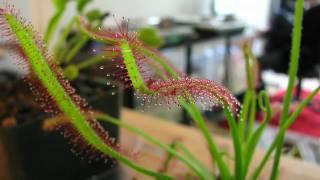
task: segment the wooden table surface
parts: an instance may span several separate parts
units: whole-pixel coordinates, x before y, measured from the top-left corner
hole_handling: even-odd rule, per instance
[[[199,132],[195,129],[191,127],[186,127],[169,122],[165,120],[125,109],[122,112],[122,120],[127,123],[137,127],[151,135],[166,144],[169,144],[178,139],[182,143],[201,161],[211,169],[213,168],[210,161],[210,157],[206,147],[206,143]],[[136,162],[141,165],[152,169],[157,170],[161,167],[162,163],[166,156],[165,152],[159,149],[133,134],[124,129],[121,129],[121,147],[133,153],[138,152],[133,157]],[[289,157],[282,158],[280,180],[320,180],[320,167],[315,165],[305,163],[299,160],[293,159]],[[232,153],[232,145],[230,139],[213,134],[214,139],[220,148],[231,153]],[[169,174],[174,176],[178,176],[186,173],[188,170],[185,166],[178,162],[171,163]],[[133,171],[128,168],[123,168],[129,173],[123,173],[128,175],[122,179],[131,179],[134,177],[139,180],[152,179],[143,175]],[[253,160],[253,166],[260,162],[263,152],[259,150]],[[262,173],[261,180],[267,180],[270,169],[270,162],[268,168]],[[5,172],[5,171],[0,163],[0,180],[9,179],[1,172]],[[228,161],[228,164],[232,167],[232,161]],[[2,149],[0,145],[0,155]],[[6,158],[2,156],[1,158]]]
[[[122,112],[122,120],[125,122],[137,127],[163,142],[164,143],[169,144],[178,139],[181,142],[201,161],[210,168],[212,168],[210,161],[210,157],[206,147],[206,143],[199,132],[195,128],[182,126],[148,115],[124,109]],[[164,159],[165,159],[166,155],[163,151],[124,129],[121,129],[121,146],[124,148],[139,153],[134,158],[136,162],[144,166],[155,170],[160,168]],[[290,157],[283,157],[280,167],[281,169],[279,180],[320,180],[320,167],[315,165],[306,163]],[[229,138],[222,137],[216,134],[213,134],[214,139],[220,148],[232,154],[232,143]],[[180,175],[187,172],[187,168],[178,162],[174,162],[170,168],[169,174],[174,175]],[[263,152],[259,150],[256,154],[252,162],[253,162],[252,169],[260,162],[263,155]],[[271,163],[269,162],[266,169],[262,174],[260,179],[267,179],[271,169]],[[129,171],[138,179],[150,179],[150,178],[135,172]],[[227,164],[233,167],[231,159]]]

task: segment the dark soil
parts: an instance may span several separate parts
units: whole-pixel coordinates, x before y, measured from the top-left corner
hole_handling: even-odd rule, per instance
[[[42,131],[42,120],[48,118],[51,114],[44,113],[42,109],[35,100],[36,96],[32,94],[26,82],[18,76],[8,72],[0,72],[0,142],[4,143],[5,151],[10,162],[9,166],[11,176],[16,179],[41,179],[80,180],[90,179],[95,175],[93,179],[118,179],[117,167],[113,159],[108,159],[107,164],[105,159],[90,162],[85,155],[79,157],[74,155],[70,150],[72,147],[59,132],[47,133]],[[118,88],[111,88],[105,85],[105,80],[96,80],[91,76],[79,76],[78,80],[71,84],[77,89],[77,93],[87,100],[93,109],[105,112],[114,117],[119,117],[120,103],[121,98],[112,94],[112,92],[118,92]],[[102,123],[102,125],[108,132],[111,137],[118,139],[118,128],[108,123]],[[99,178],[102,172],[101,178]]]
[[[35,101],[35,97],[32,94],[27,84],[23,79],[16,74],[9,72],[0,72],[0,127],[12,127],[18,124],[29,123],[25,121],[29,121],[36,120],[46,118],[47,116],[41,109],[40,105]]]

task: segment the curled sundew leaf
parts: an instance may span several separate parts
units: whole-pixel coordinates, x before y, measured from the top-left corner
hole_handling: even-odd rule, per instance
[[[82,26],[89,35],[95,39],[101,40],[105,42],[110,45],[105,48],[105,57],[112,57],[111,62],[107,63],[105,66],[101,66],[100,69],[107,72],[107,76],[112,76],[124,83],[125,87],[129,88],[133,87],[135,89],[144,93],[151,94],[146,85],[153,79],[160,78],[168,78],[165,69],[157,62],[152,60],[147,56],[139,51],[145,45],[140,41],[138,40],[137,33],[129,33],[128,29],[128,23],[122,20],[122,23],[118,25],[118,32],[103,29],[93,30],[86,26]]]
[[[85,154],[91,159],[99,157],[103,159],[107,156],[110,156],[124,163],[134,169],[147,175],[152,176],[158,179],[171,179],[171,178],[163,174],[146,169],[136,164],[123,155],[117,150],[117,146],[115,146],[113,140],[109,138],[108,134],[98,122],[93,118],[87,118],[84,114],[90,113],[90,109],[82,98],[75,94],[75,90],[70,85],[68,81],[64,79],[61,71],[57,65],[50,58],[47,54],[40,37],[39,39],[33,30],[31,25],[27,25],[14,11],[12,7],[8,7],[7,9],[0,8],[0,27],[2,35],[6,37],[6,40],[15,42],[20,46],[21,60],[27,65],[23,67],[28,68],[28,73],[26,76],[31,89],[36,96],[40,98],[44,108],[56,114],[63,114],[68,120],[70,125],[66,125],[62,124],[59,128],[64,136],[73,144],[79,155]]]
[[[158,99],[165,99],[167,105],[180,103],[178,99],[182,97],[192,103],[197,103],[203,106],[203,108],[209,110],[215,107],[230,107],[235,114],[238,111],[240,104],[237,99],[233,97],[229,90],[228,90],[221,85],[212,81],[204,79],[181,78],[180,80],[157,81],[149,85],[149,89],[155,92],[155,95],[152,95]]]
[[[124,19],[119,23],[117,23],[117,28],[113,30],[100,27],[96,29],[92,28],[83,18],[77,21],[80,29],[86,34],[95,40],[100,41],[108,45],[105,51],[106,56],[113,54],[115,57],[111,60],[113,61],[113,65],[117,67],[119,72],[115,74],[115,77],[122,77],[122,79],[126,79],[121,74],[127,74],[126,68],[123,68],[124,61],[123,52],[129,51],[126,45],[125,47],[123,43],[127,43],[130,48],[132,52],[132,56],[135,60],[137,65],[140,69],[141,76],[145,77],[145,81],[148,81],[148,79],[151,75],[155,75],[159,78],[164,79],[172,78],[176,79],[180,77],[186,77],[183,73],[179,71],[165,58],[161,54],[158,50],[147,45],[143,42],[139,40],[138,33],[134,32],[129,32],[129,21]],[[122,71],[125,70],[125,72]]]
[[[81,31],[89,36],[93,39],[97,41],[100,41],[109,44],[113,44],[118,42],[118,40],[124,37],[127,37],[128,34],[114,33],[113,31],[98,27],[98,29],[94,29],[90,24],[86,22],[84,18],[80,18],[80,16],[77,20],[78,25]],[[122,28],[127,29],[127,27],[125,26],[121,26]]]
[[[100,27],[98,28],[92,28],[89,23],[88,23],[83,19],[85,18],[78,18],[77,21],[79,27],[81,31],[89,36],[93,39],[107,44],[110,45],[119,45],[119,42],[126,39],[131,48],[132,48],[136,51],[134,52],[139,52],[140,56],[146,56],[154,60],[159,63],[160,60],[169,65],[171,64],[160,54],[158,50],[149,46],[147,42],[141,41],[139,38],[139,34],[136,32],[129,32],[129,20],[127,20],[123,18],[121,22],[116,21],[118,26],[114,29],[108,29]],[[173,74],[177,73],[178,74],[183,74],[173,67],[170,67],[175,71]]]
[[[208,80],[200,80],[187,78],[187,76],[177,70],[153,48],[145,46],[142,42],[138,40],[136,34],[128,32],[128,24],[122,23],[117,32],[100,28],[96,31],[89,28],[85,25],[80,25],[80,29],[89,36],[94,39],[105,43],[109,45],[106,51],[107,55],[113,54],[117,57],[112,59],[119,71],[115,73],[110,68],[101,68],[109,77],[111,73],[117,78],[124,79],[127,87],[134,87],[137,92],[138,96],[142,96],[143,101],[142,105],[155,102],[156,105],[164,104],[169,106],[173,104],[178,105],[182,105],[197,124],[208,143],[209,149],[212,156],[213,162],[217,162],[221,175],[225,179],[230,179],[230,174],[228,168],[219,155],[218,149],[211,136],[199,111],[195,105],[195,102],[202,104],[205,109],[210,109],[214,106],[219,106],[226,107],[236,114],[239,109],[239,103],[231,94],[228,90],[216,83]],[[152,71],[147,73],[142,68],[149,67]]]
[[[138,39],[137,34],[128,32],[128,21],[123,21],[118,27],[118,31],[100,29],[96,31],[91,29],[87,25],[82,25],[82,27],[86,33],[96,39],[104,42],[110,45],[105,50],[106,54],[111,54],[115,55],[112,61],[116,69],[102,68],[108,75],[112,75],[118,79],[124,81],[127,87],[133,87],[143,99],[144,103],[143,104],[150,102],[158,104],[164,104],[169,105],[180,104],[179,99],[183,97],[192,103],[196,102],[197,103],[203,105],[204,109],[210,109],[217,106],[223,107],[228,106],[236,113],[239,108],[239,103],[231,94],[227,89],[215,82],[207,80],[193,79],[189,78],[184,74],[178,71],[155,49],[146,45]]]

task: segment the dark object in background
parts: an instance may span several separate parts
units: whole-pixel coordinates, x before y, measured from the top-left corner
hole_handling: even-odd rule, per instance
[[[271,69],[277,72],[284,73],[288,73],[288,65],[290,61],[291,38],[292,34],[291,30],[293,26],[293,13],[291,8],[285,8],[280,13],[275,16],[271,24],[271,28],[268,33],[267,31],[266,38],[267,41],[265,49],[265,53],[260,59],[260,63],[263,69]],[[320,76],[319,68],[320,64],[320,20],[320,6],[318,5],[307,10],[304,15],[300,59],[298,74],[299,83],[298,84],[298,90],[296,94],[296,99],[300,99],[301,88],[301,84],[302,78],[307,77],[315,77],[319,78]]]
[[[118,179],[118,168],[111,159],[106,164],[102,161],[89,163],[85,156],[83,160],[72,153],[68,144],[68,140],[64,139],[58,132],[52,133],[42,131],[42,124],[43,120],[46,115],[41,110],[30,106],[28,110],[27,106],[23,108],[24,117],[21,115],[18,125],[11,128],[0,128],[0,141],[4,148],[4,152],[8,162],[9,176],[14,180],[57,180],[83,180],[95,178],[96,179]],[[112,95],[112,92],[119,92],[119,89],[111,89],[107,86],[91,79],[79,78],[79,80],[73,83],[81,96],[85,98],[94,109],[105,112],[114,117],[119,117],[120,110],[121,94]],[[102,123],[112,137],[118,138],[118,127],[106,123]],[[18,92],[22,89],[29,89],[21,83],[15,83],[19,87],[11,87]],[[14,75],[5,81],[7,85],[13,82],[18,81]],[[10,95],[13,96],[16,94],[8,94],[2,89],[0,102],[5,97]],[[16,101],[17,106],[26,102]],[[30,94],[26,94],[25,97],[35,97]],[[38,111],[29,115],[28,112],[33,112]],[[22,118],[32,118],[30,119],[24,119]],[[3,77],[3,73],[0,77]],[[23,120],[26,122],[21,122]]]
[[[271,69],[277,72],[282,72],[286,73],[288,69],[288,65],[290,54],[291,43],[292,23],[289,19],[289,15],[286,11],[282,11],[281,13],[276,15],[272,20],[270,29],[265,35],[266,38],[265,53],[261,58],[259,58],[262,69]]]

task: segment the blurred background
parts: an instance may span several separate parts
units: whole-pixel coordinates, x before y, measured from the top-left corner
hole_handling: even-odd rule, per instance
[[[154,45],[181,71],[193,77],[200,77],[210,79],[222,84],[229,88],[236,97],[241,101],[244,93],[247,88],[246,82],[245,65],[242,49],[243,43],[249,43],[259,62],[256,66],[257,84],[257,90],[266,89],[270,95],[273,103],[274,119],[260,143],[261,148],[267,148],[273,140],[277,128],[283,95],[287,85],[288,79],[287,75],[291,43],[291,33],[295,0],[168,0],[94,0],[86,6],[84,11],[99,9],[101,16],[97,23],[109,28],[116,28],[116,20],[124,17],[130,19],[130,30],[148,34],[158,35]],[[305,11],[303,47],[295,97],[292,101],[293,106],[302,99],[311,91],[319,86],[320,68],[320,22],[320,0],[306,0]],[[286,153],[291,154],[308,162],[320,164],[320,94],[306,109],[292,127],[287,138]],[[8,87],[8,81],[16,80],[15,73],[19,74],[23,73],[15,64],[4,44],[0,48],[0,86],[7,90],[0,93],[0,121],[4,129],[7,124],[11,127],[18,126],[21,118],[18,114],[29,104],[17,108],[17,112],[5,113],[11,106],[10,102],[6,97],[14,90],[14,85]],[[117,99],[111,100],[108,95],[104,95],[111,104],[115,102],[119,103],[114,111],[115,116],[119,115],[119,109],[123,106],[167,119],[181,124],[192,125],[191,121],[180,107],[175,108],[144,106],[132,91],[113,88],[112,93],[117,92]],[[45,33],[50,19],[56,11],[51,0],[11,0],[22,16],[31,21],[37,31],[41,34]],[[52,36],[49,48],[53,53],[58,52],[63,55],[63,49],[71,50],[72,46],[68,49],[68,42],[79,34],[75,25],[62,44],[58,44],[61,34],[73,17],[78,13],[75,7],[76,1],[70,0],[65,9],[60,22]],[[97,95],[102,91],[109,91],[106,85],[106,80],[94,77],[96,84],[92,84],[92,75],[101,65],[97,65],[80,72],[79,76],[70,79],[75,87],[80,87],[84,97],[91,99],[98,109],[102,102],[96,102],[87,91],[94,91]],[[95,55],[102,51],[102,47],[100,43],[89,40],[84,40],[84,45],[75,55],[70,54],[69,63],[62,61],[61,65],[67,70],[72,64]],[[228,137],[224,124],[225,120],[220,108],[207,111],[203,111],[207,119],[208,126],[214,131]],[[65,58],[69,58],[67,51]],[[102,110],[107,105],[102,105]],[[27,96],[21,99],[29,99]],[[16,92],[20,94],[24,92]]]

